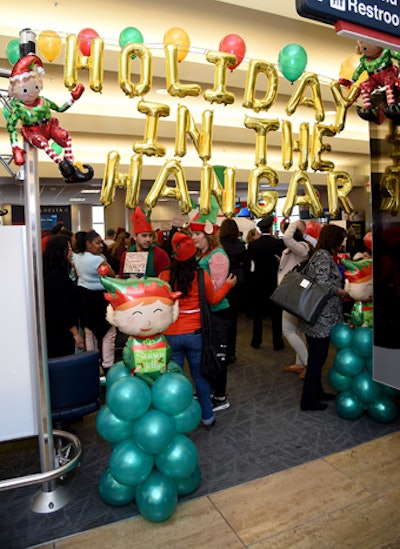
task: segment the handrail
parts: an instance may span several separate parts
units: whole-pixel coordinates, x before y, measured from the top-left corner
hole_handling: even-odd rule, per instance
[[[43,472],[10,479],[5,479],[0,481],[0,491],[4,491],[8,489],[32,485],[34,484],[41,483],[55,479],[67,473],[79,464],[82,454],[82,447],[79,438],[75,435],[69,432],[58,430],[54,430],[53,435],[68,439],[73,444],[77,454],[67,463],[55,469]],[[45,439],[47,439],[47,434],[45,434]]]

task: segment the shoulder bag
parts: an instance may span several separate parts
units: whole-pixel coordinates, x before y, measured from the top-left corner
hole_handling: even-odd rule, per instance
[[[315,324],[329,298],[329,290],[323,287],[306,274],[308,263],[303,269],[290,271],[285,275],[280,283],[270,297],[272,301],[286,311],[303,320],[311,324]]]
[[[198,274],[199,299],[201,315],[202,341],[202,357],[200,370],[202,375],[211,382],[215,381],[221,373],[222,368],[217,356],[215,337],[215,331],[213,325],[213,316],[205,296],[204,273],[203,269],[200,268],[197,270]]]

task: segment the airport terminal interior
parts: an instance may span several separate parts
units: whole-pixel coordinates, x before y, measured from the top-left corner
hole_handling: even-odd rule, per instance
[[[0,232],[26,223],[34,252],[39,231],[34,225],[34,207],[42,224],[65,223],[74,232],[97,228],[103,236],[107,227],[131,229],[131,211],[136,202],[149,210],[154,227],[168,233],[173,223],[187,224],[199,206],[201,183],[214,166],[229,174],[224,182],[235,182],[234,202],[237,214],[252,204],[258,215],[236,217],[243,233],[252,228],[273,195],[277,199],[276,227],[283,218],[317,218],[322,224],[332,221],[363,236],[385,220],[397,224],[398,203],[390,185],[398,180],[399,138],[397,123],[382,116],[378,124],[362,119],[356,111],[362,104],[361,95],[345,110],[338,78],[350,79],[360,57],[355,58],[357,37],[338,33],[332,25],[298,15],[295,0],[268,1],[254,0],[205,0],[198,4],[183,0],[138,2],[96,0],[51,2],[22,0],[3,11],[0,22],[0,99],[5,106],[14,49],[26,29],[34,35],[35,50],[43,62],[43,94],[61,106],[79,81],[86,90],[67,112],[56,113],[62,125],[70,131],[75,162],[94,167],[91,181],[66,184],[55,163],[42,150],[34,153],[25,167],[14,164],[5,117],[0,116]],[[399,416],[377,420],[366,409],[357,417],[340,417],[332,401],[323,412],[300,411],[301,378],[282,369],[295,358],[289,345],[278,351],[273,350],[270,318],[265,317],[260,349],[251,347],[252,319],[244,310],[239,315],[236,361],[228,367],[228,390],[231,408],[217,412],[216,424],[210,431],[199,426],[188,435],[197,448],[201,480],[195,492],[179,496],[177,508],[168,520],[155,522],[143,518],[134,503],[110,506],[99,496],[99,480],[109,462],[110,446],[96,431],[97,411],[68,426],[83,448],[79,465],[54,482],[70,500],[56,512],[32,510],[32,502],[48,483],[23,483],[22,479],[42,470],[44,436],[25,436],[20,430],[0,438],[0,546],[12,549],[77,547],[192,548],[384,548],[400,546]],[[2,379],[0,435],[13,423],[7,406],[29,406],[23,394],[41,390],[29,387],[29,369],[8,368],[14,357],[8,345],[26,357],[23,341],[3,308],[1,346],[5,349],[0,371]],[[223,74],[213,59],[224,37],[231,35],[242,45],[242,61]],[[144,47],[121,60],[121,33],[131,26],[142,33]],[[84,28],[97,37],[98,58],[81,53],[70,54]],[[290,43],[301,47],[301,67],[296,77],[287,71],[281,54]],[[187,37],[178,63],[165,45],[167,32],[176,28]],[[15,303],[8,286],[24,285],[22,276],[3,278],[3,303]],[[338,349],[331,345],[323,376],[324,389],[331,391],[328,377]],[[376,206],[380,176],[390,174],[381,212]],[[387,381],[385,387],[398,408],[397,386]],[[374,2],[392,14],[396,0],[385,2]],[[219,222],[224,219],[228,205],[220,196]],[[389,242],[392,255],[399,245],[397,236]],[[162,181],[181,190],[160,190]],[[396,316],[396,301],[387,316]],[[32,297],[31,308],[39,314]],[[257,172],[265,169],[259,182]]]

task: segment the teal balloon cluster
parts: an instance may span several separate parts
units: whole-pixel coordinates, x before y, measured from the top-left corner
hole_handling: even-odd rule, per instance
[[[140,378],[130,375],[123,362],[117,362],[107,374],[107,401],[97,414],[96,425],[99,435],[110,443],[111,453],[108,466],[99,479],[99,493],[104,502],[113,506],[123,506],[135,501],[138,511],[147,519],[153,522],[160,522],[169,518],[176,509],[179,496],[190,494],[198,488],[201,480],[201,473],[198,462],[198,452],[195,445],[187,435],[197,427],[201,418],[200,404],[193,397],[193,390],[190,382],[182,373],[168,372],[162,375],[150,386]]]
[[[386,423],[394,420],[397,416],[397,406],[395,401],[398,391],[372,380],[372,359],[373,337],[372,328],[368,327],[353,328],[346,324],[337,324],[331,331],[330,337],[332,343],[337,349],[333,366],[328,373],[328,382],[339,393],[336,399],[336,410],[338,415],[346,419],[357,419],[366,411],[376,421]]]

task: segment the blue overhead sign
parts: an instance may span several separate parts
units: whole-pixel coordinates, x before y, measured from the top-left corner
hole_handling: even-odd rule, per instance
[[[313,19],[330,24],[334,24],[339,20],[355,24],[359,26],[371,29],[400,38],[400,0],[296,0],[296,7],[298,14],[304,17]]]

